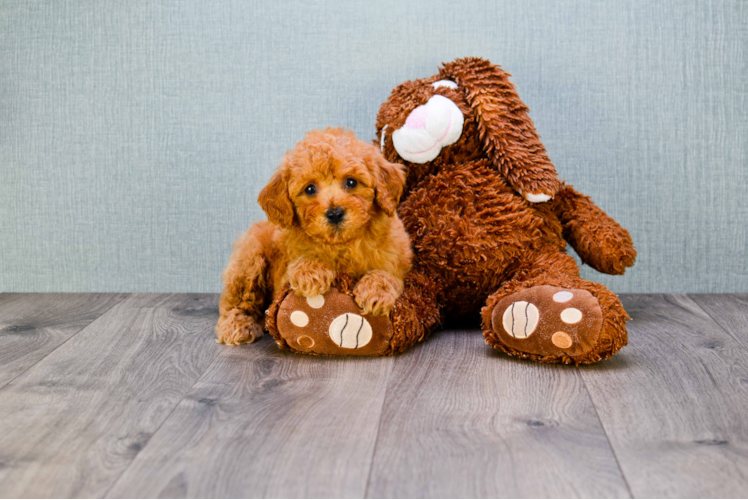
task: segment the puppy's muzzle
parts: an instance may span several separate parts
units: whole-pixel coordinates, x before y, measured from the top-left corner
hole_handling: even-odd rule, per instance
[[[345,214],[344,208],[336,207],[326,210],[325,214],[327,219],[331,224],[335,225],[339,225],[343,221]]]

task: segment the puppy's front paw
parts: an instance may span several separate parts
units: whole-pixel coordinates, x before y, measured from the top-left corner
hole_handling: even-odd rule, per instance
[[[314,261],[308,260],[298,260],[291,263],[287,271],[288,282],[291,288],[299,295],[306,297],[310,297],[324,294],[329,291],[331,284],[335,277],[334,271]]]
[[[379,290],[375,290],[364,288],[357,286],[354,291],[356,304],[361,308],[363,315],[385,316],[389,314],[397,299],[397,295]]]
[[[363,277],[359,282],[354,289],[354,298],[356,303],[361,309],[364,315],[384,316],[389,314],[403,289],[403,285],[402,281],[388,273],[383,271],[372,271]]]
[[[296,275],[298,276],[289,277],[289,283],[292,289],[299,295],[306,297],[310,297],[324,294],[328,292],[332,282],[332,279],[328,279],[324,276],[314,275]]]
[[[247,343],[251,343],[263,336],[263,328],[256,320],[239,309],[232,309],[225,318],[220,318],[216,330],[216,342],[228,345],[239,345]]]

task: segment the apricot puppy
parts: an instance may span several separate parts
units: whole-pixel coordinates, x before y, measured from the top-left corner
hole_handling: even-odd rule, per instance
[[[250,343],[262,336],[263,313],[276,291],[287,284],[300,296],[311,297],[326,293],[338,273],[347,273],[358,281],[353,295],[363,314],[388,315],[403,289],[403,279],[411,267],[412,253],[408,236],[396,212],[405,182],[402,166],[388,162],[374,146],[358,140],[350,130],[328,128],[323,131],[312,131],[287,154],[268,184],[259,194],[259,201],[269,220],[256,223],[236,242],[230,261],[223,275],[224,286],[219,305],[220,315],[217,326],[217,342],[231,345]]]

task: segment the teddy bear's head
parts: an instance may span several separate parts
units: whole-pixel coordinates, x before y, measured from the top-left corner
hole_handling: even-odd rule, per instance
[[[527,113],[528,109],[519,97],[506,72],[486,60],[477,58],[465,58],[444,64],[436,76],[403,83],[395,88],[386,102],[381,106],[377,119],[377,136],[381,150],[389,162],[403,162],[408,168],[408,186],[412,186],[425,176],[455,164],[486,158],[502,173],[510,185],[531,202],[546,201],[555,195],[560,186],[555,170]]]

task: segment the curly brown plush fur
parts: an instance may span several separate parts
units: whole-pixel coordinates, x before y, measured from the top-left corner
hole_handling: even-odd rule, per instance
[[[436,76],[399,85],[380,109],[377,122],[377,144],[383,144],[383,151],[388,160],[403,162],[407,168],[407,189],[399,213],[411,237],[415,254],[414,265],[420,269],[424,277],[438,284],[437,303],[442,314],[455,315],[483,311],[484,334],[488,343],[512,355],[544,362],[586,363],[608,358],[626,344],[625,321],[628,317],[615,295],[600,285],[579,278],[577,265],[565,252],[565,240],[569,241],[585,262],[602,272],[621,274],[634,263],[636,254],[630,235],[586,197],[560,182],[522,102],[504,71],[484,60],[469,57],[446,64]],[[568,333],[577,341],[592,345],[586,352],[574,356],[560,352],[551,344],[546,354],[530,353],[508,346],[496,332],[502,328],[491,322],[493,309],[500,300],[522,289],[545,285],[589,292],[598,301],[603,320],[600,331]],[[463,133],[457,142],[444,148],[437,158],[424,164],[403,161],[391,140],[385,134],[402,128],[413,109],[426,103],[435,95],[442,95],[453,101],[464,115]],[[520,196],[528,193],[542,193],[555,196],[551,202],[533,204]],[[456,82],[457,88],[431,85],[444,79]]]

